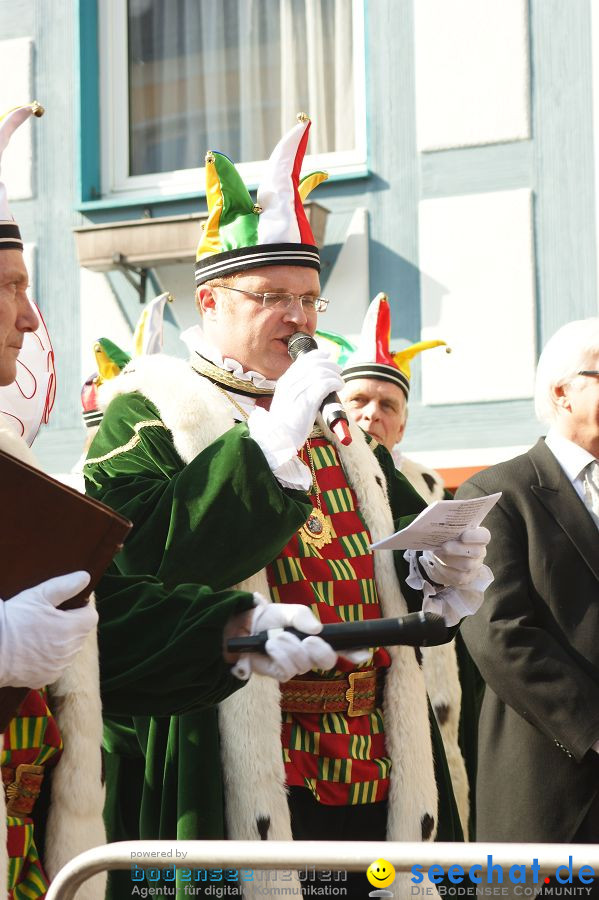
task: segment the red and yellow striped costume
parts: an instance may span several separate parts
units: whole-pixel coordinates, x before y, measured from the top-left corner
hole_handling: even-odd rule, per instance
[[[4,746],[0,759],[5,789],[13,781],[16,768],[21,764],[49,767],[56,764],[62,750],[62,740],[56,723],[47,705],[45,691],[30,691],[4,734]],[[8,900],[38,900],[46,895],[48,881],[35,845],[33,819],[26,816],[7,815],[8,853]]]
[[[369,549],[370,535],[358,511],[355,493],[349,486],[334,446],[324,438],[313,438],[311,452],[323,512],[329,516],[333,530],[333,541],[319,549],[304,541],[299,531],[267,570],[273,601],[308,604],[319,619],[326,623],[381,618],[381,612],[374,579],[373,555]],[[378,708],[368,714],[352,717],[343,712],[317,713],[283,712],[282,744],[288,785],[308,787],[320,803],[331,805],[359,804],[384,800],[388,793],[390,762],[386,754],[382,711]],[[385,668],[391,663],[386,650],[378,649],[368,667]],[[339,670],[321,675],[333,677],[356,667],[341,662]],[[312,495],[313,505],[317,506],[316,496]]]

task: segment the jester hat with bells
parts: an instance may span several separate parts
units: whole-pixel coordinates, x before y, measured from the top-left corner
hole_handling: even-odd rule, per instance
[[[0,160],[15,130],[31,116],[41,117],[44,112],[43,107],[35,101],[25,106],[15,107],[0,117]],[[17,224],[9,211],[7,191],[5,184],[0,179],[0,249],[12,249],[23,250],[23,241]]]
[[[420,341],[397,352],[390,351],[391,319],[389,302],[386,294],[380,292],[371,303],[364,318],[357,350],[347,361],[342,376],[345,382],[361,378],[370,378],[390,382],[400,387],[408,400],[410,387],[410,361],[423,350],[440,346],[446,346],[446,342],[441,340]],[[447,346],[445,352],[451,352]]]
[[[197,285],[249,269],[271,265],[302,266],[320,270],[319,252],[302,203],[313,188],[328,176],[324,173],[313,173],[300,181],[300,171],[306,148],[311,123],[307,115],[299,113],[297,124],[281,139],[272,152],[254,202],[231,160],[221,152],[209,151],[206,156],[206,189],[208,216],[196,254],[195,275]]]

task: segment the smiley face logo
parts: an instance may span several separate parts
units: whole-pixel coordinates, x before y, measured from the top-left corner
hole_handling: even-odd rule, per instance
[[[396,873],[393,865],[384,859],[380,858],[371,863],[366,872],[366,876],[370,884],[377,888],[383,888],[393,883]]]

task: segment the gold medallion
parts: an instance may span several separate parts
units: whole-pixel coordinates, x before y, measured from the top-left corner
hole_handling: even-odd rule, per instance
[[[320,508],[314,508],[306,523],[301,527],[301,535],[303,540],[307,543],[319,549],[332,542],[332,529],[331,524]]]

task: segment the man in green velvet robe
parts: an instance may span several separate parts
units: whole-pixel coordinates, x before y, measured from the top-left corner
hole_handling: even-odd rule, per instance
[[[197,300],[204,332],[188,336],[193,346],[190,362],[158,356],[138,359],[109,385],[110,401],[84,469],[88,492],[130,517],[136,526],[118,559],[115,573],[101,584],[98,594],[108,765],[108,824],[111,840],[136,837],[264,839],[317,838],[423,840],[460,838],[461,832],[439,735],[429,711],[418,656],[411,647],[375,648],[362,664],[341,661],[331,670],[321,665],[304,679],[282,683],[262,677],[260,655],[245,654],[232,669],[218,656],[224,620],[240,607],[234,591],[257,592],[280,604],[304,603],[326,622],[397,616],[423,607],[442,612],[455,625],[466,607],[477,608],[488,573],[482,563],[488,533],[479,529],[433,554],[372,552],[369,544],[393,532],[403,518],[419,512],[425,503],[395,469],[389,453],[351,425],[351,444],[341,443],[317,412],[325,395],[342,387],[338,367],[318,350],[290,362],[287,342],[296,331],[314,335],[318,313],[327,307],[320,294],[318,253],[300,202],[308,191],[298,176],[310,124],[304,116],[274,150],[255,205],[229,159],[213,152],[206,159],[209,214],[196,262]],[[181,609],[206,621],[187,642],[185,620],[177,631],[178,611],[169,609],[168,591],[182,592]],[[166,592],[159,602],[143,601],[150,574]],[[211,591],[194,597],[198,584],[216,591],[230,590],[227,612]],[[352,881],[349,896],[362,896],[368,885]],[[407,895],[407,876],[397,876],[397,896]],[[348,689],[363,685],[360,701]],[[251,896],[256,884],[244,884],[244,896]],[[139,633],[136,646],[122,634]]]

